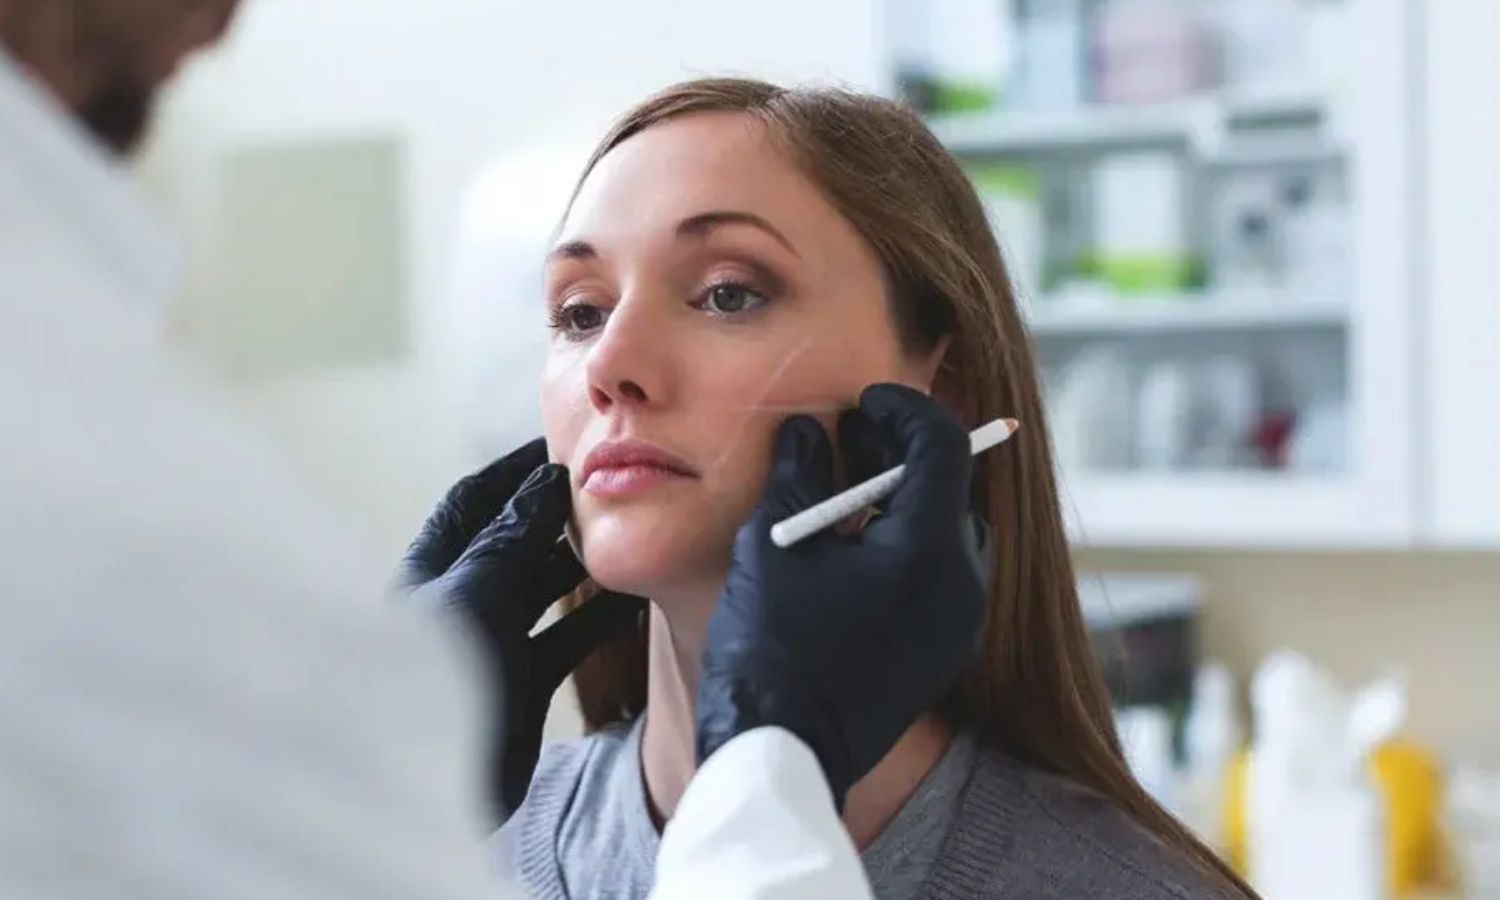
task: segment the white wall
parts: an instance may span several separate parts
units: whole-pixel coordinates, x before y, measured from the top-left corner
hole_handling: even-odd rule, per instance
[[[473,307],[454,303],[454,249],[465,192],[493,160],[511,154],[534,159],[549,146],[574,156],[600,133],[610,118],[658,87],[692,75],[738,73],[785,81],[820,80],[873,89],[886,83],[875,0],[766,0],[753,4],[678,0],[248,0],[228,44],[192,66],[165,105],[142,170],[194,233],[196,259],[212,261],[219,252],[212,233],[216,164],[227,146],[306,139],[388,134],[403,139],[409,163],[407,189],[411,359],[383,369],[266,379],[237,387],[244,399],[296,444],[303,459],[394,530],[406,531],[453,474],[489,450],[476,447],[474,414],[463,384],[485,346],[474,338]],[[488,400],[497,419],[525,418],[533,406],[536,347],[522,334],[516,344],[488,346],[492,359],[512,362],[514,390]],[[491,206],[506,204],[505,188],[525,184],[527,175],[489,177]],[[193,280],[198,298],[214,288],[215,273],[206,261]],[[527,222],[551,222],[561,209],[528,210]],[[194,295],[189,293],[179,319],[192,334]],[[492,423],[477,429],[481,438],[506,430]],[[502,297],[494,302],[523,303],[529,298]]]
[[[1428,236],[1425,246],[1426,309],[1431,321],[1422,337],[1430,363],[1427,416],[1422,425],[1435,439],[1426,462],[1430,495],[1429,524],[1439,539],[1453,544],[1494,546],[1500,542],[1500,415],[1494,414],[1500,379],[1500,256],[1494,252],[1495,237],[1500,233],[1500,102],[1500,68],[1495,65],[1494,35],[1500,30],[1500,3],[1450,2],[1428,3],[1426,41],[1428,103],[1424,112],[1426,133],[1423,184],[1426,191]]]

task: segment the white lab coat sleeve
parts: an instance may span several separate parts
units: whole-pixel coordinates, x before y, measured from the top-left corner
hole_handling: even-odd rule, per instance
[[[707,896],[729,900],[781,900],[785,898],[871,898],[872,893],[857,852],[835,808],[832,795],[812,750],[786,729],[764,726],[737,736],[716,752],[695,775],[666,829],[658,855],[656,884],[651,900],[698,900]]]

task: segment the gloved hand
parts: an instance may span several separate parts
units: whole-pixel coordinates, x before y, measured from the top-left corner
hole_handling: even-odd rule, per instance
[[[765,497],[736,538],[726,585],[710,620],[697,701],[698,753],[700,763],[734,736],[757,726],[783,726],[807,743],[816,754],[840,808],[848,789],[886,754],[909,726],[950,688],[978,645],[986,608],[985,571],[980,555],[982,526],[968,513],[971,463],[968,435],[958,421],[921,392],[895,385],[876,385],[863,392],[858,409],[844,413],[839,422],[841,445],[856,481],[900,460],[906,463],[905,480],[858,536],[842,536],[828,529],[784,550],[771,542],[770,525],[831,496],[833,449],[821,425],[806,416],[793,417],[781,426]]]
[[[493,697],[493,718],[488,755],[491,801],[502,824],[524,801],[539,755],[543,726],[552,697],[566,676],[604,641],[637,623],[645,602],[639,598],[607,593],[598,595],[532,638],[530,633],[553,602],[579,585],[587,573],[566,542],[559,542],[571,505],[567,469],[547,462],[545,443],[539,438],[454,486],[428,519],[404,556],[398,580],[415,594],[457,611],[478,641],[481,662]]]

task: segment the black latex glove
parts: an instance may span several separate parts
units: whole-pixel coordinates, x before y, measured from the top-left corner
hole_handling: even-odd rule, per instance
[[[949,689],[978,646],[986,605],[980,531],[969,511],[971,463],[968,435],[958,421],[921,392],[895,385],[878,385],[865,390],[858,407],[840,418],[840,437],[847,461],[859,468],[906,462],[905,480],[858,536],[842,536],[829,529],[784,550],[771,542],[771,525],[830,496],[834,450],[822,426],[807,416],[792,417],[780,428],[766,496],[736,538],[726,586],[710,621],[697,702],[698,754],[701,762],[737,734],[762,725],[784,726],[808,744],[817,756],[840,808],[848,788],[882,759],[908,727]],[[875,471],[853,471],[854,478],[869,477]]]
[[[599,644],[637,623],[645,602],[636,597],[601,593],[533,637],[531,633],[549,606],[581,583],[587,573],[566,542],[558,542],[572,507],[567,469],[547,462],[545,444],[540,438],[455,485],[429,517],[404,557],[399,578],[403,586],[458,612],[478,641],[482,665],[492,692],[493,722],[488,753],[491,799],[500,823],[505,821],[524,801],[539,755],[543,726],[552,697],[562,682]]]

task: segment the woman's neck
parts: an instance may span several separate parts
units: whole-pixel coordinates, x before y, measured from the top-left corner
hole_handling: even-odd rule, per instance
[[[697,616],[680,612],[712,609],[712,603],[673,603],[671,615],[655,604],[651,606],[648,663],[647,714],[642,737],[642,767],[652,814],[659,826],[671,817],[696,769],[694,706],[702,646],[707,624],[707,612]],[[881,833],[946,750],[952,734],[937,718],[926,715],[911,726],[887,755],[848,792],[843,819],[857,847],[865,848]]]

